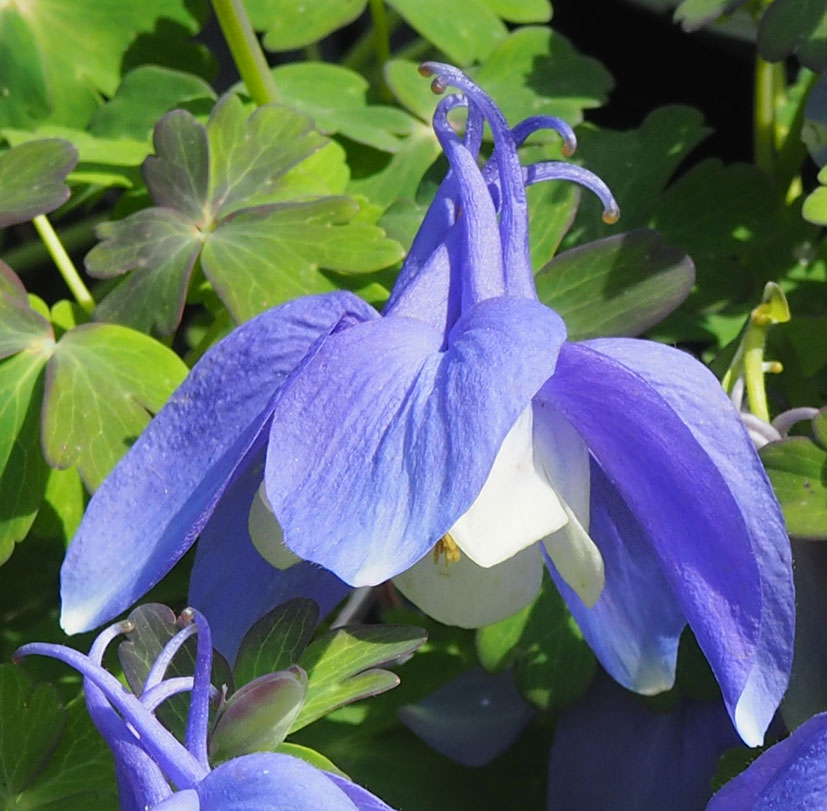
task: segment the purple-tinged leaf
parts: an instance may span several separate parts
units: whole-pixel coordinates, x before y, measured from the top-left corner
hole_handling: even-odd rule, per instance
[[[68,141],[57,139],[44,139],[20,145],[0,155],[0,228],[26,221],[57,208],[69,198],[70,192],[64,181],[77,162],[78,157],[76,148]]]
[[[243,685],[258,677],[272,672],[284,670],[299,661],[316,628],[319,618],[319,606],[311,599],[298,597],[279,606],[256,622],[247,633],[241,643],[233,673],[236,685]]]
[[[180,320],[192,271],[202,245],[203,236],[193,224],[175,210],[160,208],[143,209],[122,220],[101,224],[95,231],[101,240],[85,257],[86,270],[94,277],[106,278],[134,270],[133,274],[112,291],[96,308],[95,319],[105,321],[116,321],[142,331],[164,335],[173,332]]]
[[[214,764],[257,751],[274,751],[284,740],[301,710],[307,695],[307,675],[301,668],[294,666],[289,669],[263,675],[246,684],[232,694],[222,709],[210,738],[210,761]]]

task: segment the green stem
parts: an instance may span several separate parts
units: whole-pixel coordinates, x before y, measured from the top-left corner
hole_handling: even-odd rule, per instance
[[[67,285],[78,303],[90,317],[95,309],[95,302],[91,294],[85,285],[56,233],[45,215],[40,215],[34,218],[33,223],[48,251]]]
[[[384,0],[370,0],[370,10],[373,23],[374,44],[377,60],[381,70],[385,64],[390,58],[390,33]]]
[[[371,64],[376,53],[376,38],[373,28],[364,33],[346,53],[341,61],[344,66],[361,73],[366,73]],[[385,9],[385,15],[388,41],[393,33],[402,23],[402,18],[394,11]]]
[[[258,105],[280,102],[280,96],[266,59],[251,24],[243,4],[242,0],[212,0],[213,8],[239,73],[253,101]]]
[[[775,113],[774,108],[775,92],[774,69],[773,65],[760,57],[756,55],[754,102],[754,157],[756,165],[770,174],[773,174],[775,159]]]
[[[744,353],[743,358],[745,382],[751,414],[768,423],[770,419],[765,387],[763,361],[767,327],[767,323],[759,323],[759,318],[753,318],[747,329],[744,339]]]
[[[50,258],[46,246],[40,241],[31,240],[6,252],[3,258],[20,276],[24,275],[29,271],[45,263]],[[107,217],[103,214],[97,214],[87,219],[61,229],[61,241],[66,251],[74,253],[84,251],[95,242],[94,228]]]

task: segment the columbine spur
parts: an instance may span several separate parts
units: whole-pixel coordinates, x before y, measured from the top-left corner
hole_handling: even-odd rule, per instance
[[[118,635],[131,633],[135,625],[129,619],[106,628],[94,641],[88,656],[66,646],[46,643],[31,643],[20,647],[14,655],[17,662],[30,655],[48,656],[66,662],[83,675],[87,708],[93,721],[111,749],[114,758],[121,811],[320,811],[393,811],[389,806],[361,787],[342,776],[322,771],[295,757],[273,752],[255,752],[230,759],[213,768],[208,755],[208,730],[211,693],[212,643],[209,624],[198,611],[187,609],[180,615],[184,627],[168,642],[149,671],[140,695],[135,695],[101,665],[105,650]],[[159,705],[174,694],[191,691],[185,744],[180,743],[154,715]],[[166,667],[191,633],[198,633],[194,677],[166,677]]]
[[[532,118],[510,129],[493,101],[458,70],[439,63],[423,65],[439,93],[451,85],[464,93],[441,100],[433,124],[450,166],[381,315],[349,292],[298,299],[242,325],[206,354],[93,498],[62,570],[63,626],[71,632],[93,627],[127,607],[163,576],[201,533],[189,600],[236,634],[309,576],[334,600],[344,586],[325,569],[352,586],[371,585],[393,577],[406,595],[439,620],[472,627],[496,621],[530,602],[540,587],[544,558],[584,634],[607,670],[625,687],[651,694],[671,687],[680,635],[688,621],[715,672],[731,717],[745,742],[759,744],[788,682],[792,648],[794,605],[789,547],[779,507],[737,413],[710,371],[684,352],[644,340],[608,339],[569,343],[561,317],[537,300],[529,257],[525,185],[548,179],[572,179],[599,194],[610,222],[618,210],[605,184],[586,170],[561,161],[521,167],[516,147],[540,126],[558,130],[569,153],[576,143],[569,127],[557,119]],[[278,566],[293,553],[304,561],[281,575],[267,569],[250,543],[251,534],[260,552]],[[468,107],[465,135],[460,139],[446,120],[449,110]],[[494,137],[494,152],[482,169],[478,161],[485,123]],[[225,647],[232,647],[233,632],[222,630]]]

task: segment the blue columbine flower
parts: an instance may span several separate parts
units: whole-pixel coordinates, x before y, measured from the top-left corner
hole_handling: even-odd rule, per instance
[[[44,655],[64,661],[83,675],[87,707],[91,717],[113,753],[122,811],[263,811],[289,808],[296,811],[393,811],[386,804],[361,787],[336,774],[321,771],[297,758],[273,752],[257,752],[237,757],[212,768],[208,756],[208,730],[211,693],[212,643],[209,625],[198,611],[187,609],[180,615],[184,627],[165,647],[148,673],[141,695],[135,695],[102,666],[103,655],[111,642],[119,635],[131,632],[134,626],[130,619],[106,628],[94,642],[88,656],[66,646],[44,643],[25,644],[15,654],[16,662],[29,655]],[[172,695],[191,690],[191,700],[184,746],[155,718],[155,709]],[[194,631],[198,633],[194,677],[166,678],[165,671],[176,652]]]
[[[618,210],[606,186],[591,173],[561,161],[521,167],[516,147],[539,126],[560,131],[567,153],[575,146],[573,132],[559,119],[532,118],[510,129],[493,101],[458,70],[429,62],[422,67],[440,93],[450,84],[464,93],[441,100],[433,124],[451,168],[423,222],[382,315],[348,292],[298,299],[242,325],[206,355],[94,496],[62,569],[63,625],[70,633],[95,626],[130,605],[157,582],[201,533],[189,599],[221,624],[225,646],[271,605],[272,593],[300,587],[308,576],[337,597],[343,587],[327,570],[351,585],[372,585],[392,577],[407,596],[438,619],[471,627],[504,617],[534,599],[546,563],[590,644],[614,679],[634,690],[653,694],[672,686],[680,631],[689,622],[722,687],[728,711],[745,742],[759,744],[789,679],[794,608],[789,546],[778,504],[735,410],[709,370],[682,352],[652,342],[619,338],[569,343],[560,317],[537,300],[529,257],[525,185],[554,177],[580,182],[600,195],[609,222]],[[446,120],[449,110],[468,107],[465,135],[460,139]],[[494,135],[494,152],[481,170],[479,155],[485,123]],[[304,560],[278,577],[267,571],[249,539],[275,565]]]
[[[715,795],[707,806],[707,811],[813,811],[827,807],[827,713],[821,713],[806,721],[787,738],[766,751],[743,772],[728,783]]]

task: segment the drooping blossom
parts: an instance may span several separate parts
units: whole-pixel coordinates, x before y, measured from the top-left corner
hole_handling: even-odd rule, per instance
[[[63,625],[72,632],[93,626],[123,609],[155,583],[202,532],[190,599],[210,611],[199,595],[222,593],[232,575],[225,562],[242,558],[249,604],[270,578],[248,545],[251,532],[257,548],[277,566],[295,557],[319,565],[354,587],[392,579],[420,607],[442,621],[473,627],[503,618],[533,600],[540,586],[544,559],[592,648],[614,678],[631,689],[652,694],[672,686],[680,631],[689,622],[719,681],[729,713],[745,742],[759,744],[788,682],[792,646],[794,605],[788,540],[776,500],[741,421],[711,372],[684,352],[648,341],[610,338],[570,344],[561,317],[537,300],[529,257],[526,184],[548,179],[573,179],[599,194],[612,221],[618,210],[605,184],[585,170],[563,161],[521,166],[516,147],[539,126],[558,129],[569,152],[575,143],[570,128],[555,119],[530,119],[510,129],[493,101],[459,71],[443,64],[426,63],[438,92],[452,84],[464,93],[441,100],[433,124],[450,166],[381,315],[349,293],[299,299],[243,325],[208,353],[93,498],[62,571]],[[463,105],[469,110],[463,138],[449,124],[448,111]],[[484,123],[494,136],[494,152],[479,168]],[[214,526],[231,522],[237,531],[218,535]]]

